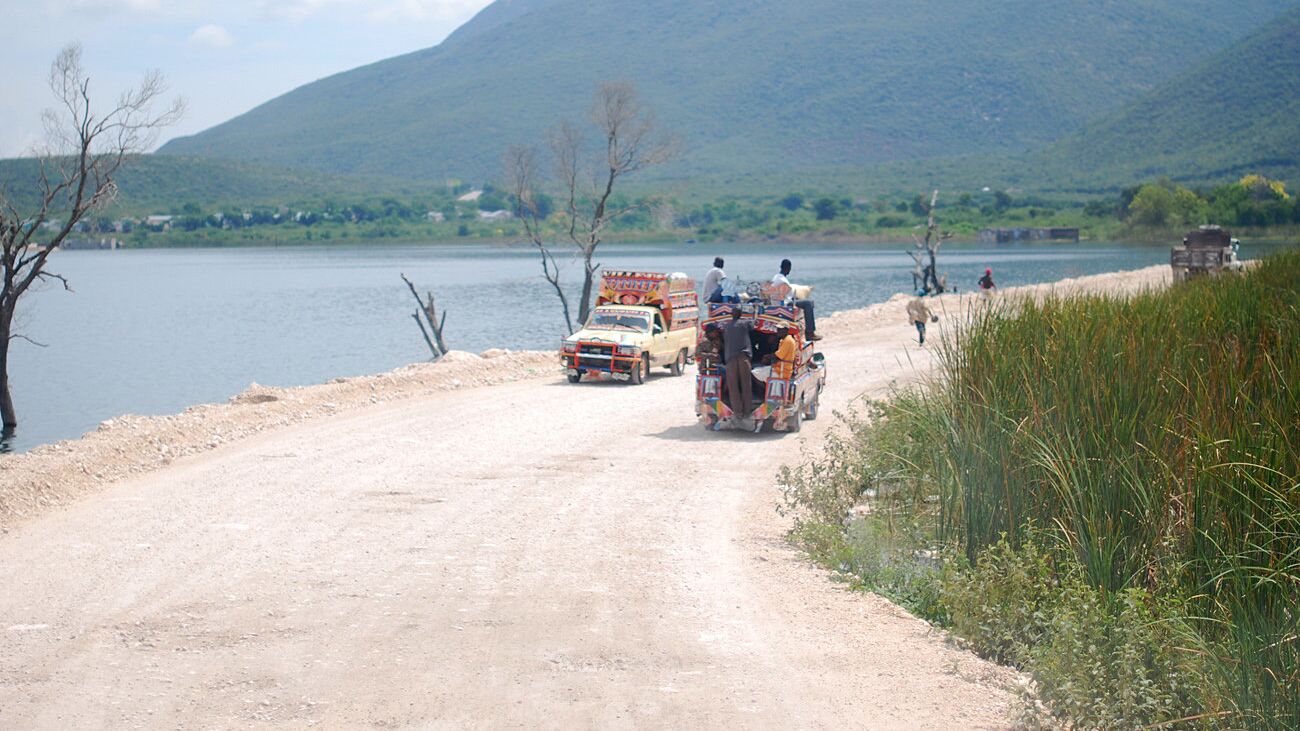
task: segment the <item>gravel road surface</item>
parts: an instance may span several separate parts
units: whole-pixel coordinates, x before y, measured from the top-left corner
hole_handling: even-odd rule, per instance
[[[837,410],[861,394],[886,395],[891,384],[918,379],[932,362],[895,302],[826,319],[824,348],[831,371],[823,417],[796,435],[711,434],[698,426],[692,412],[693,378],[657,375],[643,387],[604,383],[569,385],[556,370],[521,371],[512,382],[432,390],[388,402],[359,387],[348,404],[334,391],[298,390],[291,402],[332,399],[329,411],[283,424],[272,399],[245,399],[203,415],[202,449],[119,479],[91,480],[45,510],[24,508],[0,539],[0,728],[189,728],[732,727],[999,728],[1010,725],[1017,676],[953,646],[943,635],[880,598],[845,591],[786,545],[774,473],[818,445]],[[48,451],[7,468],[0,498],[61,488],[22,489],[52,470]],[[213,423],[246,422],[264,411],[278,426],[222,442],[209,440]],[[87,475],[114,474],[74,443],[60,447]],[[1085,287],[1135,286],[1159,277],[1150,271],[1085,281]]]

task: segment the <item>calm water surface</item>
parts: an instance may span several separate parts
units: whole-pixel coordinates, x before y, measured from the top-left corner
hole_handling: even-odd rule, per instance
[[[49,346],[41,349],[20,341],[13,343],[11,379],[21,424],[11,447],[18,450],[80,435],[117,414],[172,414],[194,404],[227,400],[253,382],[281,387],[319,383],[337,377],[377,373],[429,357],[412,318],[413,301],[398,276],[404,272],[423,289],[432,288],[449,313],[445,334],[451,348],[476,352],[492,347],[553,348],[564,331],[557,302],[541,274],[536,255],[527,247],[375,244],[348,247],[60,252],[52,260],[51,269],[70,278],[73,294],[51,286],[29,297],[18,317],[22,332]],[[794,260],[793,281],[815,285],[819,314],[876,303],[910,287],[912,264],[905,245],[643,244],[607,246],[599,259],[607,267],[683,271],[701,279],[715,254],[725,256],[730,275],[748,279],[769,278],[784,255]],[[940,257],[940,270],[962,289],[972,289],[984,266],[992,266],[999,285],[1005,287],[1168,262],[1166,246],[1021,244],[996,246],[949,244]],[[581,268],[572,264],[566,272],[572,282]]]

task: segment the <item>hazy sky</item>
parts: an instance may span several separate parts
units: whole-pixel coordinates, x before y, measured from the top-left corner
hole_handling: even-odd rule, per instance
[[[173,94],[186,97],[190,107],[185,119],[162,138],[198,132],[304,83],[374,61],[435,45],[492,0],[226,0],[220,3],[197,0],[0,0],[0,26],[5,32],[0,47],[0,158],[24,155],[41,136],[40,112],[54,103],[46,81],[50,63],[61,48],[72,41],[84,45],[83,64],[91,76],[93,97],[111,101],[150,68],[163,71]]]

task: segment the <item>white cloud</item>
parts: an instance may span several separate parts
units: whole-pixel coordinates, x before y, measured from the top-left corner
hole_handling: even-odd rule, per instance
[[[260,0],[259,5],[264,16],[275,19],[296,22],[301,22],[314,15],[322,8],[328,4],[338,4],[339,0]]]
[[[146,13],[155,13],[164,9],[161,0],[56,0],[45,4],[48,10],[63,14],[84,11],[106,11],[110,12],[131,11]]]
[[[207,24],[196,29],[189,37],[189,42],[193,45],[217,49],[229,48],[234,42],[234,38],[226,29],[219,25]]]

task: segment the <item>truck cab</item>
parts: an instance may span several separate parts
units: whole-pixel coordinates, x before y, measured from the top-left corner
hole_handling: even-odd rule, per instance
[[[675,376],[683,375],[687,362],[694,356],[698,334],[699,306],[694,280],[686,276],[647,272],[611,271],[602,274],[600,293],[596,305],[582,329],[566,338],[561,342],[560,359],[569,382],[578,383],[584,378],[607,378],[639,384],[647,380],[653,367],[665,367]]]

